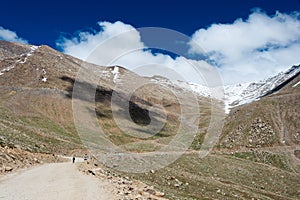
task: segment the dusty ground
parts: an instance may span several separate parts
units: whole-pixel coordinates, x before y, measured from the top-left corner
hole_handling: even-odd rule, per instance
[[[20,169],[15,172],[11,172],[1,177],[0,178],[0,199],[12,200],[15,199],[32,199],[30,200],[39,199],[53,199],[57,200],[64,199],[82,199],[89,200],[87,199],[116,200],[120,199],[151,200],[165,200],[164,193],[152,189],[154,188],[136,180],[131,180],[127,177],[123,177],[112,172],[107,169],[103,168],[91,163],[87,164],[82,158],[76,158],[76,163],[74,164],[70,161],[71,157],[63,157],[69,161],[68,162],[60,163],[50,163],[32,167],[28,169]]]
[[[32,168],[28,170],[2,177],[0,180],[0,190],[1,192],[0,199],[64,199],[115,199],[108,189],[109,182],[97,179],[97,178],[91,176],[87,176],[79,172],[74,164],[70,163],[54,163],[50,164],[46,164]]]

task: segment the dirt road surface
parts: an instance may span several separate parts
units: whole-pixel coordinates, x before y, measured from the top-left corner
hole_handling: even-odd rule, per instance
[[[87,200],[92,199],[94,200],[98,199],[105,200],[115,199],[112,195],[109,189],[109,182],[104,182],[92,176],[85,175],[78,171],[74,163],[52,163],[50,164],[46,164],[39,166],[20,172],[8,175],[0,178],[0,200],[4,199],[7,200],[40,200],[44,199],[51,200],[70,200],[68,199],[77,200]]]

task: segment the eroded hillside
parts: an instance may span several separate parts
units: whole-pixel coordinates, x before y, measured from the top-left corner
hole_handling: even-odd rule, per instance
[[[219,143],[211,154],[202,159],[199,158],[199,152],[210,122],[212,110],[212,105],[217,105],[215,115],[221,115],[224,111],[220,102],[199,96],[194,100],[195,95],[175,85],[161,85],[156,81],[138,75],[118,66],[106,67],[96,66],[82,61],[54,50],[46,46],[39,47],[5,42],[0,42],[0,129],[1,159],[2,165],[16,162],[20,163],[37,162],[32,153],[37,152],[52,154],[72,154],[85,152],[85,148],[75,126],[74,119],[74,102],[81,102],[88,108],[94,108],[93,110],[85,109],[85,111],[95,111],[96,121],[104,131],[105,137],[121,148],[131,152],[152,152],[167,145],[176,136],[180,123],[185,124],[187,136],[195,127],[199,128],[188,151],[176,161],[162,169],[139,174],[126,173],[124,176],[141,180],[163,191],[167,198],[174,199],[299,199],[300,195],[299,126],[299,75],[294,77],[280,88],[259,100],[233,109],[226,119],[222,135]],[[132,128],[138,126],[142,128],[150,124],[152,120],[165,123],[162,129],[153,136],[151,130],[144,131],[142,136],[150,137],[136,137],[134,130],[131,135],[126,133],[118,126],[123,125]],[[124,102],[127,103],[130,118],[123,116],[124,110]],[[78,78],[79,69],[87,73],[87,79]],[[185,118],[182,117],[182,101],[186,108]],[[134,89],[138,85],[142,85],[129,96],[128,92]],[[90,137],[87,141],[95,144],[99,144]],[[91,90],[94,94],[93,98],[87,98]],[[116,123],[115,112],[120,120],[120,124]],[[98,78],[96,82],[90,81],[94,75]],[[74,87],[81,89],[79,93],[74,93]],[[177,98],[176,93],[180,93],[181,101]],[[83,120],[87,116],[82,115]]]

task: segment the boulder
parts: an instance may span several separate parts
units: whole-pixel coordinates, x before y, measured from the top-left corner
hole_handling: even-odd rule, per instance
[[[10,172],[14,169],[12,167],[8,166],[7,165],[4,169],[5,172]]]

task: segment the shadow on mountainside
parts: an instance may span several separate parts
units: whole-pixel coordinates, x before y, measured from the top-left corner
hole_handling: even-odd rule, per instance
[[[153,105],[147,101],[136,96],[132,96],[129,101],[126,99],[126,95],[124,93],[118,92],[112,89],[97,85],[97,87],[87,82],[83,82],[76,80],[76,87],[77,91],[81,91],[74,94],[73,90],[75,83],[75,79],[71,78],[67,76],[63,76],[59,78],[64,81],[69,82],[71,85],[66,88],[67,93],[66,96],[71,99],[74,98],[82,100],[82,101],[91,102],[95,101],[96,107],[95,109],[97,117],[101,118],[105,118],[112,119],[113,117],[111,107],[111,101],[113,92],[117,100],[113,102],[119,109],[113,114],[119,114],[121,115],[127,112],[125,109],[129,109],[129,113],[132,120],[135,123],[142,126],[145,126],[151,123],[150,115],[153,116],[152,120],[156,120],[158,118],[159,114],[147,109]],[[129,106],[126,108],[123,106],[127,104]],[[95,94],[92,98],[90,94]]]

